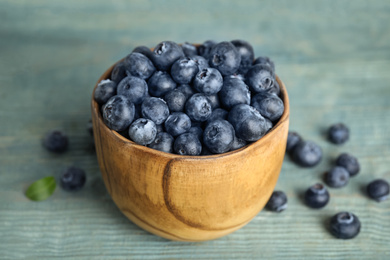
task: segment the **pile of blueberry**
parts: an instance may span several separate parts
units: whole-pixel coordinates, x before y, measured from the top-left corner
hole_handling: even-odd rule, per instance
[[[289,132],[286,149],[286,153],[290,155],[293,162],[303,167],[314,167],[322,160],[322,150],[319,145],[311,141],[305,141],[300,135],[295,132]],[[350,177],[356,176],[360,170],[360,165],[357,158],[350,154],[346,153],[341,153],[335,161],[335,166],[325,173],[325,183],[332,188],[341,188],[348,184]],[[343,239],[351,239],[358,235],[360,231],[361,224],[357,216],[350,212],[339,212],[330,219],[329,226],[329,230],[335,237]],[[307,189],[304,195],[304,199],[307,206],[311,208],[318,209],[325,207],[328,203],[330,199],[330,194],[325,186],[320,183],[316,183]],[[368,183],[366,190],[369,197],[379,202],[386,200],[389,196],[389,184],[386,180],[378,179]],[[328,131],[328,140],[333,143],[339,145],[345,143],[349,138],[349,128],[342,123],[331,125]],[[272,211],[281,212],[287,208],[287,195],[282,191],[274,191],[265,207]]]
[[[267,133],[280,118],[284,111],[284,105],[280,96],[280,89],[275,77],[274,63],[267,57],[254,58],[253,48],[248,42],[241,40],[219,42],[207,41],[199,46],[187,43],[180,45],[170,41],[161,42],[152,51],[144,46],[137,47],[112,69],[110,78],[99,82],[94,93],[95,101],[100,105],[103,119],[107,126],[138,144],[169,153],[184,155],[205,155],[226,153],[258,140]]]

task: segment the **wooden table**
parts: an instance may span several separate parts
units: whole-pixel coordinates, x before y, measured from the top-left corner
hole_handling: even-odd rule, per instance
[[[380,1],[195,1],[103,1],[54,1],[0,0],[0,259],[53,259],[62,257],[76,259],[295,259],[390,259],[390,201],[377,203],[367,198],[363,191],[367,183],[375,178],[390,178],[390,1]],[[286,157],[277,186],[288,194],[289,208],[280,215],[263,210],[246,226],[233,234],[217,240],[199,243],[185,243],[168,241],[145,232],[126,219],[113,204],[104,187],[86,125],[90,117],[90,99],[93,85],[104,70],[139,45],[153,46],[163,40],[202,42],[208,39],[231,40],[238,38],[246,39],[253,44],[257,55],[268,55],[275,61],[277,73],[287,85],[291,102],[291,130],[297,130],[304,138],[316,141],[323,148],[324,157],[320,165],[312,169],[300,169]],[[361,173],[352,179],[346,188],[330,190],[331,200],[328,206],[320,210],[311,210],[303,204],[301,197],[307,187],[322,180],[323,173],[333,165],[334,158],[342,152],[350,152],[359,158],[362,168]],[[71,165],[82,167],[87,171],[87,183],[83,190],[75,193],[64,192],[60,187],[46,202],[31,202],[24,195],[24,191],[34,180],[51,175],[58,177],[63,169]],[[358,215],[362,223],[362,231],[356,239],[345,241],[333,238],[327,230],[327,222],[332,215],[343,210],[351,211]],[[54,128],[62,129],[70,136],[70,149],[65,155],[52,155],[42,148],[41,139],[45,132]],[[341,147],[326,142],[325,133],[330,124],[343,122],[351,128],[351,140]]]

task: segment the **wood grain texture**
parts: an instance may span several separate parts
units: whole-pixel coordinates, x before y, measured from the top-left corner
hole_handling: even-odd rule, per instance
[[[202,1],[104,1],[82,2],[74,0],[64,1],[22,1],[0,0],[0,235],[0,259],[53,259],[57,258],[84,259],[390,259],[390,202],[377,203],[368,199],[362,190],[370,180],[380,177],[390,180],[390,85],[390,15],[390,3],[384,0],[362,1],[308,1],[304,0],[288,1]],[[98,77],[113,63],[126,55],[138,44],[152,47],[162,40],[201,42],[208,39],[225,40],[242,38],[252,43],[257,55],[267,55],[274,59],[277,73],[283,80],[288,88],[290,100],[290,128],[319,143],[324,151],[324,160],[315,169],[302,169],[296,166],[286,156],[276,188],[286,191],[289,201],[289,208],[279,215],[263,210],[247,225],[230,235],[213,241],[194,243],[172,242],[146,232],[130,222],[116,207],[105,189],[94,152],[91,148],[92,140],[84,128],[90,117],[90,100],[93,87]],[[301,195],[308,186],[322,180],[323,172],[333,165],[334,158],[341,152],[351,152],[359,158],[362,168],[361,173],[350,181],[347,187],[339,190],[331,189],[331,200],[325,209],[316,211],[308,209],[302,202]],[[23,194],[30,183],[49,174],[58,177],[63,168],[74,163],[87,171],[87,183],[82,191],[72,194],[57,188],[52,197],[42,202],[31,202]],[[350,241],[335,240],[327,231],[326,224],[331,215],[343,210],[351,210],[361,219],[362,229],[358,237]],[[70,150],[62,156],[51,155],[41,147],[40,140],[46,131],[54,128],[64,129],[70,137]],[[351,128],[351,140],[343,146],[336,146],[325,141],[324,132],[329,125],[338,122],[344,122]]]

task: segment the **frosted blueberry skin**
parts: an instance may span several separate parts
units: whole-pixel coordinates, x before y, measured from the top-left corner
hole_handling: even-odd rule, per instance
[[[167,132],[174,137],[175,137],[188,131],[191,127],[191,121],[189,117],[184,113],[180,112],[175,112],[170,115],[169,115],[164,124],[166,132]]]
[[[170,75],[170,74],[164,71],[156,71],[151,77],[148,81],[148,85],[149,87],[148,89],[150,94],[155,97],[161,97],[168,93],[170,91],[176,88],[177,85]]]
[[[117,85],[114,81],[107,79],[99,82],[94,92],[94,98],[97,103],[101,105],[107,102],[112,96],[116,95]]]
[[[80,168],[73,166],[66,169],[62,173],[60,177],[60,183],[62,188],[67,191],[77,191],[81,189],[85,184],[86,180],[86,174],[84,170]]]
[[[305,193],[305,194],[304,198],[307,205],[308,206],[312,208],[318,209],[323,207],[329,202],[330,196],[328,191],[325,187],[324,185],[317,183],[309,188]]]
[[[303,167],[313,167],[319,163],[321,161],[322,157],[322,150],[320,146],[319,146],[315,143],[311,141],[302,141],[297,144],[292,153],[292,158],[294,162]]]
[[[133,76],[140,78],[145,80],[149,78],[156,70],[152,62],[144,54],[134,52],[130,54],[125,58],[125,63],[127,71]]]
[[[118,85],[117,90],[117,94],[120,95],[126,96],[130,101],[136,105],[142,103],[144,99],[148,94],[148,87],[147,83],[143,79],[132,76],[126,76]]]
[[[175,61],[183,57],[185,57],[184,53],[182,49],[179,45],[174,42],[170,41],[164,41],[160,43],[153,50],[151,59],[157,69],[161,71],[168,71],[171,67]]]
[[[272,124],[269,124],[265,118],[254,108],[248,105],[244,104],[240,104],[233,107],[230,111],[228,115],[228,120],[234,128],[237,137],[244,140],[249,142],[258,140],[268,132],[272,126]]]
[[[217,109],[213,110],[211,115],[208,119],[207,121],[208,123],[212,121],[214,121],[218,119],[228,120],[227,119],[227,117],[229,112],[221,108],[215,108]]]
[[[168,107],[171,112],[180,112],[184,111],[184,107],[187,100],[186,95],[181,91],[177,88],[175,89],[170,91],[164,96],[164,100],[166,101]]]
[[[147,145],[153,142],[157,134],[157,130],[156,125],[152,120],[144,118],[139,118],[130,125],[128,133],[131,140],[132,140],[136,143],[142,145]]]
[[[240,104],[245,104],[249,105],[251,97],[250,92],[247,85],[241,80],[237,78],[225,77],[222,89],[218,92],[219,99],[223,108],[229,110],[234,106]]]
[[[198,66],[195,61],[192,60],[188,58],[181,58],[176,61],[172,66],[171,71],[171,75],[174,81],[175,81],[179,84],[189,84],[193,79],[198,72],[199,70]]]
[[[301,136],[297,133],[292,131],[289,131],[288,134],[286,149],[286,152],[291,154],[294,149],[298,143],[302,141],[303,140]]]
[[[174,138],[169,134],[165,132],[161,132],[157,133],[156,137],[151,143],[147,145],[148,147],[154,149],[164,152],[169,153],[173,153],[173,148]]]
[[[219,108],[220,108],[221,105],[220,102],[218,94],[214,94],[212,95],[206,95],[206,96],[210,102],[212,109],[213,110]]]
[[[281,212],[286,209],[288,204],[287,205],[288,200],[286,194],[282,191],[274,191],[272,194],[265,207],[269,210],[272,211],[277,212]]]
[[[282,100],[277,96],[276,95],[265,92],[261,92],[253,96],[251,100],[251,105],[259,111],[261,115],[267,118],[273,122],[275,122],[279,120],[282,115],[284,111],[284,104]]]
[[[220,42],[212,47],[211,51],[210,51],[208,60],[210,67],[218,69],[223,76],[232,74],[238,71],[241,61],[241,57],[239,53],[235,47],[231,42]]]
[[[336,188],[340,188],[345,186],[348,184],[349,178],[350,177],[349,173],[344,167],[336,166],[331,169],[331,170],[327,172],[325,178],[325,182],[329,187]]]
[[[153,53],[147,46],[138,46],[131,52],[135,53],[139,53],[142,54],[148,58],[150,60],[152,59]]]
[[[207,97],[204,94],[198,93],[190,97],[187,101],[185,105],[185,111],[188,116],[191,120],[196,121],[202,122],[205,121],[211,116],[212,110],[211,104]]]
[[[330,231],[336,238],[343,239],[351,239],[355,237],[359,234],[361,228],[361,224],[357,216],[352,213],[348,212],[340,212],[332,217],[329,224]]]
[[[268,57],[267,57],[263,56],[265,57],[260,57],[256,58],[253,62],[253,65],[262,64],[260,65],[265,65],[269,66],[272,70],[273,74],[275,73],[275,66],[273,61]]]
[[[165,121],[169,115],[169,109],[165,101],[159,98],[153,97],[147,97],[143,102],[141,106],[141,112],[143,117],[151,120],[157,125],[159,125],[165,122]]]
[[[248,144],[249,143],[244,140],[239,138],[235,135],[234,134],[234,139],[230,149],[230,151],[236,150],[241,148]]]
[[[135,109],[134,104],[126,97],[122,95],[117,95],[110,98],[107,102],[102,108],[102,112],[103,120],[108,127],[113,130],[118,131],[122,131],[126,129],[130,125],[134,119]]]
[[[349,128],[345,125],[343,123],[339,123],[331,126],[328,131],[328,137],[329,141],[335,144],[342,144],[346,142],[349,138]]]
[[[177,87],[177,90],[182,92],[185,96],[187,101],[193,94],[197,93],[195,91],[190,85],[186,84],[181,84],[181,85]]]
[[[60,154],[60,153],[64,153],[68,148],[68,137],[66,134],[59,130],[53,130],[46,133],[42,141],[42,144],[48,151]]]
[[[203,143],[212,153],[219,154],[227,152],[230,150],[233,142],[235,133],[233,127],[227,120],[218,119],[208,123],[203,133]]]
[[[196,74],[196,76],[194,80],[194,88],[199,92],[203,93],[207,95],[212,95],[218,93],[221,89],[223,85],[223,78],[220,72],[216,69],[210,68],[206,68]]]
[[[118,84],[119,82],[127,76],[126,70],[126,66],[124,62],[123,61],[118,63],[117,63],[114,67],[111,73],[111,80]]]
[[[204,57],[196,55],[195,56],[191,56],[190,59],[194,61],[197,65],[200,72],[201,70],[209,68],[208,59],[207,61]]]
[[[203,135],[203,129],[199,126],[191,126],[191,127],[188,131],[188,133],[192,133],[193,134],[201,141],[202,141]]]
[[[208,40],[206,41],[198,47],[198,55],[202,56],[203,57],[208,60],[211,49],[217,44],[216,42],[211,40]]]
[[[241,62],[237,73],[245,75],[246,73],[252,65],[254,58],[254,51],[252,46],[247,41],[241,40],[234,40],[230,42],[236,47],[236,48],[241,57]]]
[[[249,86],[250,90],[256,93],[258,93],[262,91],[270,91],[273,87],[275,80],[275,76],[270,67],[266,65],[261,64],[257,64],[257,65],[252,66],[248,71],[245,76],[246,80],[245,81],[248,86]]]
[[[350,176],[354,176],[358,174],[360,170],[360,165],[357,159],[357,158],[350,154],[346,153],[343,153],[339,155],[339,156],[336,160],[336,165],[339,166],[343,167],[348,171]]]
[[[185,133],[180,135],[179,135],[174,142],[174,151],[176,154],[185,155],[191,155],[195,156],[200,154],[202,150],[202,145],[200,141],[197,137],[197,136],[191,133]]]
[[[386,180],[382,179],[378,179],[369,183],[367,187],[367,193],[369,197],[379,202],[387,200],[389,197],[389,184]]]
[[[273,86],[266,91],[269,93],[274,94],[278,96],[280,96],[280,88],[279,84],[275,78]]]
[[[190,43],[186,42],[185,43],[181,45],[181,47],[185,56],[189,57],[198,55],[198,52],[196,46]]]

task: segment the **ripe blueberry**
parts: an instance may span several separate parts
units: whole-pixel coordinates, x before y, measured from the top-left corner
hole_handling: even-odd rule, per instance
[[[330,170],[330,171],[326,173],[325,181],[328,186],[335,188],[339,188],[343,187],[347,185],[349,180],[349,174],[347,170],[343,167],[338,166],[334,167]]]
[[[141,104],[146,96],[147,96],[148,90],[148,86],[145,80],[132,76],[128,76],[122,80],[118,85],[117,92],[118,95],[122,95],[127,97],[132,103],[137,104]]]
[[[235,46],[241,57],[241,61],[240,66],[238,70],[238,73],[242,74],[246,75],[245,74],[249,69],[252,65],[254,58],[254,52],[253,48],[247,41],[241,40],[233,40],[232,43]]]
[[[185,56],[181,47],[175,43],[171,41],[166,41],[159,43],[154,49],[154,50],[152,54],[152,60],[157,69],[161,71],[168,71],[171,67],[174,62],[179,59]]]
[[[147,145],[153,142],[157,134],[157,130],[156,125],[152,120],[144,118],[139,118],[130,125],[128,133],[130,138],[136,143],[142,145]]]
[[[74,167],[73,166],[68,168],[61,174],[60,179],[61,186],[64,190],[71,191],[76,191],[81,189],[84,185],[86,181],[86,174],[84,170],[80,168]]]
[[[272,69],[273,73],[275,72],[275,68],[274,63],[269,57],[259,57],[254,60],[253,65],[259,64],[266,65],[270,67]]]
[[[209,58],[209,55],[211,50],[213,46],[217,44],[216,42],[211,40],[208,40],[203,43],[203,44],[198,47],[198,54],[203,57],[207,59]]]
[[[129,54],[125,59],[126,68],[127,70],[131,75],[145,80],[149,78],[155,71],[156,70],[152,62],[144,55],[140,53],[132,52],[134,53]]]
[[[273,122],[275,122],[280,119],[284,111],[284,104],[282,100],[276,95],[266,92],[260,92],[255,95],[251,100],[251,105],[259,111],[261,115],[267,118]]]
[[[315,143],[311,141],[302,141],[297,144],[293,150],[292,154],[292,158],[294,162],[301,166],[306,167],[313,167],[316,165],[321,161],[322,157],[322,150],[320,146],[319,146]]]
[[[183,51],[185,55],[185,56],[190,57],[198,55],[198,52],[196,46],[193,45],[193,44],[186,42],[185,43],[181,45]]]
[[[340,212],[332,217],[330,221],[330,231],[336,238],[345,239],[351,239],[358,235],[360,231],[361,225],[361,224],[357,216],[352,213],[348,212]]]
[[[168,153],[173,153],[173,146],[174,138],[169,134],[165,132],[159,132],[158,134],[157,132],[156,138],[148,145],[147,146],[153,149]]]
[[[190,59],[194,61],[197,65],[199,69],[199,71],[203,71],[201,70],[205,69],[209,68],[209,66],[208,62],[204,57],[200,56],[191,56]]]
[[[102,104],[106,103],[112,96],[116,95],[117,85],[114,81],[107,79],[99,82],[95,90],[94,94],[94,98],[97,103]]]
[[[287,141],[286,152],[291,153],[298,143],[302,141],[302,139],[300,135],[298,133],[294,132],[288,132],[288,137]]]
[[[167,72],[163,71],[156,71],[151,77],[148,81],[149,91],[151,95],[155,97],[159,97],[163,96],[169,92],[170,91],[176,88],[176,83]]]
[[[274,191],[271,196],[269,200],[266,205],[266,208],[269,210],[277,212],[280,212],[286,209],[288,204],[286,203],[288,202],[286,194],[282,191]]]
[[[367,193],[369,197],[377,201],[378,202],[380,202],[388,199],[389,195],[389,184],[386,180],[382,179],[378,179],[369,183],[367,187]]]
[[[53,130],[48,132],[47,132],[44,137],[42,143],[45,148],[50,151],[56,153],[61,153],[65,152],[68,148],[68,137],[66,134],[59,130]]]
[[[229,75],[235,73],[238,69],[240,65],[241,61],[241,57],[239,53],[235,47],[231,42],[220,42],[212,47],[210,51],[209,58],[208,57],[210,66],[219,70],[222,75]]]
[[[185,105],[185,109],[186,113],[190,118],[190,119],[194,121],[198,121],[202,122],[207,120],[210,116],[212,112],[211,104],[207,97],[204,94],[198,93],[190,97],[187,101]]]
[[[219,71],[216,69],[211,68],[207,68],[200,71],[198,72],[194,80],[194,88],[198,91],[207,95],[212,95],[217,93],[221,90],[223,83],[223,78]]]
[[[206,127],[203,134],[203,142],[206,147],[212,152],[218,154],[228,152],[231,148],[232,144],[234,140],[234,134],[235,134],[233,126],[227,121],[222,119],[217,119],[217,120],[209,122]]]
[[[157,125],[159,125],[165,122],[165,121],[169,115],[169,109],[166,103],[163,99],[154,97],[147,97],[143,102],[141,108],[141,112],[143,117],[151,120]]]
[[[200,141],[197,137],[197,136],[191,133],[184,133],[177,137],[175,141],[174,142],[174,152],[181,155],[200,155],[200,154],[202,150],[202,145]]]
[[[174,62],[171,69],[171,75],[172,77],[177,83],[182,84],[186,84],[190,83],[198,72],[199,70],[198,66],[195,61],[192,60],[188,58],[181,58]]]
[[[252,66],[248,71],[246,75],[246,84],[250,87],[251,91],[255,92],[256,93],[263,91],[268,91],[273,87],[275,79],[275,75],[273,74],[272,70],[269,66],[260,64],[259,64]]]
[[[124,62],[118,62],[114,67],[111,73],[111,80],[118,84],[119,82],[127,76],[126,70],[126,66]]]
[[[182,112],[184,109],[185,103],[187,100],[187,98],[183,91],[180,91],[179,88],[177,88],[170,91],[164,96],[164,100],[166,101],[168,107],[171,112]]]
[[[339,155],[339,156],[336,160],[336,165],[343,167],[348,171],[350,176],[354,176],[359,173],[360,169],[360,165],[356,157],[347,153],[343,153]]]
[[[312,208],[316,208],[316,209],[324,207],[329,201],[330,196],[328,191],[327,190],[324,185],[317,183],[309,188],[305,193],[304,199],[305,198],[306,205]]]
[[[164,124],[165,126],[166,131],[174,137],[175,137],[188,131],[191,127],[191,121],[189,117],[184,113],[180,112],[174,112],[167,118]]]
[[[329,141],[335,144],[342,144],[346,142],[349,138],[349,130],[347,126],[346,127],[343,123],[339,123],[331,126],[328,131],[328,137]]]
[[[222,88],[218,94],[219,95],[220,101],[223,107],[229,110],[234,106],[240,104],[245,104],[249,105],[251,96],[250,97],[250,92],[248,87],[243,81],[238,78],[225,77]]]
[[[122,131],[126,129],[131,123],[134,119],[135,109],[134,104],[126,97],[122,95],[117,95],[110,98],[107,102],[102,108],[103,119],[106,125],[111,129],[117,131]]]

